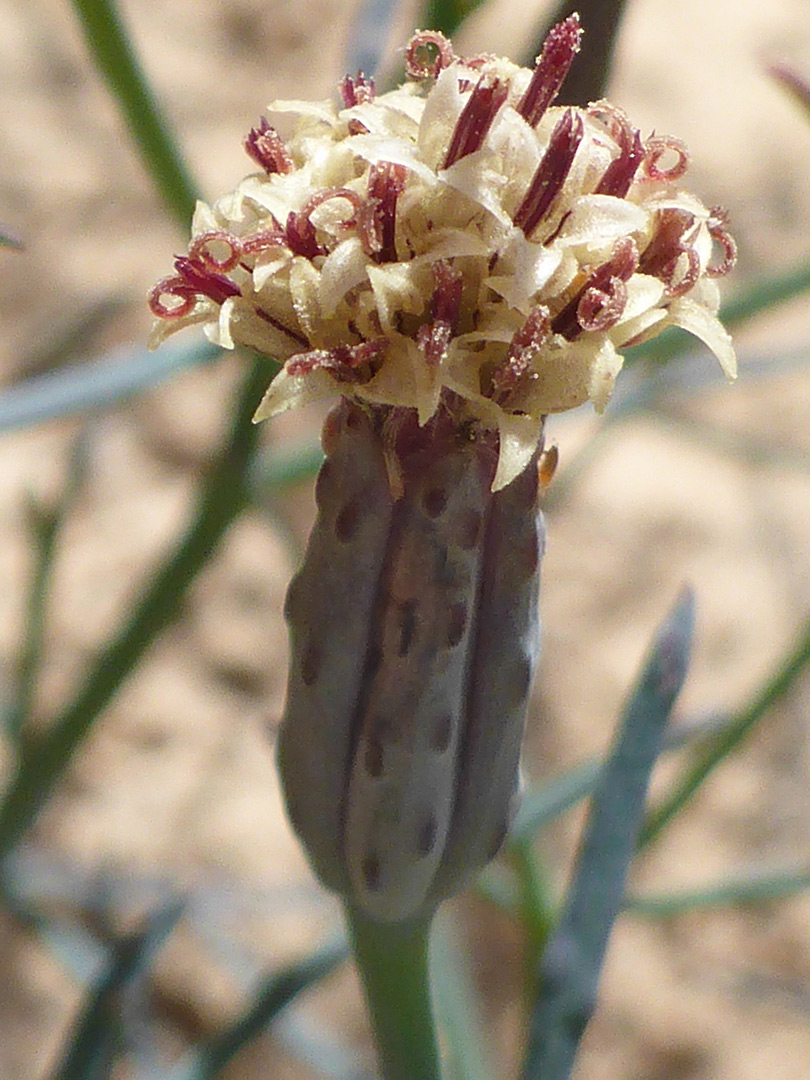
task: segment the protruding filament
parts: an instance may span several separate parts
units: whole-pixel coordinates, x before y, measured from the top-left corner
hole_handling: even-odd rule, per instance
[[[580,47],[582,32],[577,12],[552,28],[545,40],[531,80],[527,89],[517,106],[517,110],[532,127],[536,126],[559,92]]]
[[[431,304],[432,321],[418,329],[417,340],[424,353],[426,361],[432,366],[438,366],[444,358],[450,341],[457,331],[460,313],[463,284],[462,274],[446,260],[439,260],[433,264],[435,286]]]
[[[645,156],[645,150],[639,130],[632,127],[624,114],[618,109],[606,102],[599,102],[589,106],[588,113],[605,123],[619,148],[619,154],[606,169],[595,191],[596,194],[607,195],[619,198],[625,197]]]
[[[362,71],[358,71],[355,77],[347,75],[337,84],[344,108],[348,108],[373,101],[376,94],[374,79],[365,75]]]
[[[363,209],[363,200],[358,193],[346,188],[327,188],[315,192],[298,212],[292,211],[288,216],[285,232],[288,246],[293,253],[310,258],[320,255],[326,254],[326,249],[318,243],[316,229],[310,218],[315,209],[330,199],[337,198],[347,199],[354,211],[344,223],[345,227],[353,227],[357,222],[357,213]]]
[[[246,151],[253,160],[268,174],[286,174],[294,170],[294,164],[281,139],[277,132],[269,123],[267,119],[263,117],[258,128],[252,128],[244,140],[243,144]]]
[[[555,127],[546,150],[539,164],[526,195],[515,215],[514,222],[528,238],[540,222],[561,190],[570,169],[584,133],[584,125],[580,115],[569,109]]]
[[[353,346],[340,345],[330,349],[318,349],[296,355],[286,362],[286,372],[293,376],[305,375],[317,369],[327,370],[334,378],[341,382],[354,383],[366,382],[371,376],[370,364],[383,352],[387,343],[384,338],[361,343]]]
[[[537,305],[529,314],[524,324],[513,336],[505,358],[492,374],[492,396],[497,403],[504,404],[521,378],[526,374],[540,349],[549,338],[551,331],[548,308]]]
[[[583,287],[553,320],[551,329],[569,340],[574,340],[582,331],[604,332],[616,324],[623,314],[627,301],[626,283],[639,267],[638,252],[633,241],[628,237],[617,241],[611,258],[592,273]]]
[[[405,66],[408,76],[415,79],[436,79],[442,70],[455,60],[451,43],[444,35],[437,31],[418,31],[409,42],[405,52]]]
[[[506,100],[509,88],[497,79],[491,79],[484,74],[479,80],[473,90],[456,123],[444,163],[444,168],[448,168],[460,159],[480,149],[491,127],[497,113]]]
[[[371,168],[368,183],[368,200],[362,213],[358,215],[358,228],[364,248],[377,262],[394,262],[397,258],[395,239],[396,227],[396,207],[399,196],[404,189],[407,171],[404,166],[387,162],[381,162]]]

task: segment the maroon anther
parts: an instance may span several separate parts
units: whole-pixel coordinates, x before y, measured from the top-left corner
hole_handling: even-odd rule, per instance
[[[437,367],[445,357],[450,341],[457,331],[460,314],[463,288],[463,277],[447,260],[437,260],[433,265],[435,285],[431,303],[432,322],[422,325],[417,334],[417,341],[429,365]]]
[[[619,148],[619,153],[605,171],[595,191],[596,194],[607,195],[621,198],[625,197],[645,156],[645,151],[640,131],[632,127],[622,112],[605,102],[600,102],[588,107],[588,114],[603,122]]]
[[[672,136],[659,136],[653,135],[645,142],[644,169],[651,180],[670,182],[680,178],[687,170],[690,158],[688,148],[680,139]],[[661,159],[668,153],[675,155],[675,160],[668,166],[662,168]]]
[[[496,79],[491,79],[484,74],[473,89],[456,123],[443,166],[446,169],[462,158],[480,149],[499,110],[508,97],[508,87]]]
[[[517,110],[532,127],[536,126],[559,92],[580,47],[582,32],[578,14],[574,13],[552,28],[545,40],[532,77],[526,91],[517,106]]]
[[[676,297],[688,291],[696,282],[700,274],[700,261],[697,253],[685,238],[693,233],[695,222],[694,215],[688,211],[675,208],[667,208],[658,213],[654,236],[640,257],[639,272],[657,277],[663,282],[668,297]],[[686,267],[683,259],[686,255]]]
[[[252,128],[244,140],[243,145],[249,156],[268,174],[286,174],[294,170],[294,163],[276,130],[270,125],[266,118],[262,117],[259,128]]]
[[[189,249],[189,258],[195,262],[201,262],[207,269],[222,273],[226,273],[234,268],[239,261],[242,251],[242,245],[238,238],[222,230],[213,230],[200,235],[194,240]],[[216,254],[215,245],[225,248],[225,253],[219,259]]]
[[[227,277],[209,268],[200,256],[191,257],[177,256],[174,263],[177,274],[159,281],[150,291],[148,298],[149,307],[157,317],[170,319],[179,318],[191,313],[200,297],[206,297],[221,305],[229,297],[241,295],[239,287]],[[167,306],[166,298],[171,298],[171,303]]]
[[[347,200],[353,208],[353,213],[342,224],[348,229],[356,224],[358,212],[362,211],[363,201],[358,193],[346,188],[328,188],[317,191],[309,198],[299,212],[291,211],[288,216],[285,231],[287,243],[291,251],[295,254],[310,258],[327,253],[327,249],[318,243],[315,227],[311,221],[310,216],[317,207],[330,199],[339,198]]]
[[[369,369],[369,364],[380,356],[387,344],[386,339],[381,338],[351,346],[340,345],[330,349],[318,349],[296,355],[286,362],[285,371],[292,376],[306,375],[317,369],[327,370],[339,382],[356,383],[366,382],[374,374]]]
[[[639,267],[638,251],[632,239],[626,237],[616,242],[611,258],[592,272],[585,284],[554,319],[551,325],[553,331],[572,341],[583,331],[602,332],[611,328],[620,320],[627,302],[627,292],[626,283]]]
[[[230,297],[241,295],[241,291],[237,285],[226,276],[208,268],[201,258],[177,257],[174,262],[174,266],[183,284],[198,295],[207,297],[220,304]]]
[[[728,214],[724,208],[715,206],[710,209],[710,216],[708,222],[708,230],[714,242],[720,246],[723,251],[723,259],[718,265],[710,265],[707,269],[708,276],[714,278],[724,276],[734,267],[737,257],[737,246],[735,241],[728,231]]]
[[[339,82],[338,87],[343,107],[348,108],[373,101],[376,93],[374,79],[366,76],[362,71],[358,71],[355,77],[347,75]]]
[[[504,404],[522,376],[526,374],[539,350],[549,338],[551,331],[548,309],[542,305],[532,309],[522,327],[513,335],[505,358],[492,374],[492,396],[498,404]]]
[[[584,132],[584,124],[580,115],[569,108],[555,127],[546,150],[538,166],[525,197],[515,214],[514,222],[528,238],[543,218],[561,189],[569,172]]]
[[[440,31],[418,31],[411,39],[405,51],[404,61],[407,75],[415,79],[436,79],[442,70],[448,66],[456,59],[450,42]]]
[[[397,261],[397,255],[395,242],[397,201],[405,186],[407,171],[404,166],[387,162],[380,162],[372,167],[369,174],[367,202],[362,212],[358,214],[358,229],[364,249],[378,263]]]

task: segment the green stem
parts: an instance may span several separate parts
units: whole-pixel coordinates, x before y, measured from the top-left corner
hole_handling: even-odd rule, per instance
[[[196,199],[195,186],[136,57],[113,0],[72,0],[92,56],[122,110],[126,124],[165,203],[183,229],[188,227]]]
[[[356,964],[364,985],[370,1018],[378,1051],[383,1080],[442,1080],[434,1020],[431,1005],[428,966],[428,944],[431,918],[421,918],[403,923],[384,924],[368,919],[355,909],[347,908],[347,916]]]
[[[268,361],[257,359],[244,382],[228,436],[200,494],[196,512],[183,538],[156,572],[129,619],[99,655],[74,700],[55,721],[49,731],[21,754],[15,776],[0,808],[0,857],[9,852],[37,815],[95,721],[154,640],[176,618],[183,593],[215,552],[222,535],[247,504],[245,476],[256,452],[259,430],[250,420],[269,378]]]

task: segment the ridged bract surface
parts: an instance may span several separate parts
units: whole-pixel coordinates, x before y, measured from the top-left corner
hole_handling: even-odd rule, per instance
[[[322,881],[381,922],[403,920],[436,905],[492,857],[504,837],[517,784],[520,745],[538,642],[538,576],[541,547],[536,461],[505,490],[490,492],[498,453],[490,436],[473,438],[443,417],[421,430],[410,417],[393,430],[379,414],[344,401],[328,419],[324,439],[327,458],[318,482],[318,514],[303,567],[291,585],[287,608],[293,642],[287,704],[279,739],[279,761],[291,818]]]

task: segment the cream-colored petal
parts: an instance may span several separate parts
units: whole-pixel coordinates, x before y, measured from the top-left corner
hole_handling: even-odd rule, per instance
[[[284,367],[275,377],[268,388],[253,417],[255,423],[297,407],[335,396],[341,392],[341,386],[324,369],[316,369],[305,375],[290,376]]]
[[[737,374],[737,364],[735,350],[730,336],[718,318],[704,307],[696,302],[687,295],[676,299],[669,305],[667,322],[681,327],[700,339],[716,356],[726,377],[731,380],[735,379]]]
[[[499,454],[497,467],[491,490],[495,492],[502,489],[523,472],[531,459],[539,443],[543,427],[543,417],[517,415],[501,412],[499,419]]]
[[[370,260],[364,251],[360,239],[354,235],[339,244],[325,259],[320,271],[319,290],[320,305],[324,318],[331,318],[340,302],[349,291],[365,281]]]

